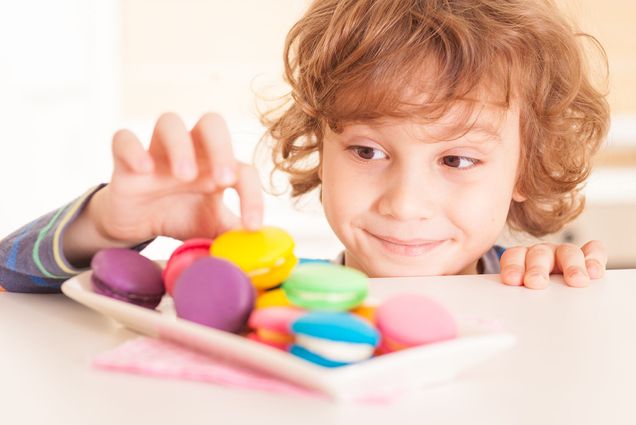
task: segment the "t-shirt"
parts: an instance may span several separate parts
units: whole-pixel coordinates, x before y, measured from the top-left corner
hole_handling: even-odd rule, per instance
[[[497,245],[495,245],[484,254],[480,259],[478,265],[478,272],[481,274],[500,274],[500,259],[505,249]],[[331,261],[332,263],[337,264],[344,265],[344,250],[336,258]]]

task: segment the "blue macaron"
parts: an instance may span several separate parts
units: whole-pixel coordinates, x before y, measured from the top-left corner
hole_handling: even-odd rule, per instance
[[[311,312],[299,318],[291,324],[291,330],[295,337],[295,342],[290,349],[291,353],[306,360],[325,367],[338,367],[366,360],[372,356],[380,341],[380,336],[378,331],[366,321],[350,313],[344,312]]]

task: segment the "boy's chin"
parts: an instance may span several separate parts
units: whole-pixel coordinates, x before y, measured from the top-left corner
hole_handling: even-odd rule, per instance
[[[477,261],[474,261],[467,258],[461,259],[457,258],[457,255],[451,252],[440,255],[426,255],[415,258],[391,258],[391,256],[381,255],[366,255],[366,252],[361,255],[356,255],[350,251],[345,251],[345,264],[361,271],[371,278],[436,276],[466,274],[475,274]]]
[[[416,267],[410,267],[402,265],[383,262],[374,262],[374,264],[368,267],[365,273],[371,278],[400,277],[411,277],[432,276],[436,276],[448,274],[456,274],[445,272],[443,270],[436,267],[427,267],[420,265]]]

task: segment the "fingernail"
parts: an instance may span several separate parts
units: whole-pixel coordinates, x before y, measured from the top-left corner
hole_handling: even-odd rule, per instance
[[[590,277],[595,278],[599,278],[601,273],[601,269],[597,262],[593,260],[589,260],[586,265],[590,276]]]
[[[516,283],[518,283],[521,279],[522,276],[521,273],[515,270],[505,273],[509,281]]]
[[[590,265],[589,267],[588,265],[589,272],[592,277],[597,277],[599,274],[599,267],[595,265]]]
[[[539,281],[543,283],[549,282],[549,276],[541,273],[534,273],[529,276],[531,278],[529,279],[533,279],[536,281],[534,282]]]
[[[569,276],[571,279],[582,280],[586,280],[588,276],[587,276],[586,272],[581,269],[577,267],[578,268],[574,268],[569,271]]]
[[[178,177],[179,177],[184,180],[188,181],[194,179],[196,176],[196,172],[194,168],[190,162],[185,161],[180,163],[179,164],[177,169]]]
[[[576,268],[571,271],[570,274],[573,277],[582,277],[586,275],[580,269]]]
[[[235,174],[233,168],[229,167],[224,167],[217,173],[216,178],[217,182],[221,184],[222,185],[230,185],[234,182],[235,178]]]
[[[538,279],[544,280],[549,280],[549,276],[546,275],[538,272],[534,272],[536,273],[531,273],[530,276],[531,277]]]

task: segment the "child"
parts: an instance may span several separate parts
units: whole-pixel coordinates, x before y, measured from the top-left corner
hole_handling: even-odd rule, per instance
[[[278,115],[265,117],[275,168],[289,174],[294,198],[319,187],[326,218],[346,249],[339,260],[373,277],[485,273],[498,273],[500,250],[494,245],[505,224],[537,236],[556,231],[579,214],[584,204],[579,190],[590,171],[590,159],[607,132],[609,112],[604,96],[593,87],[573,28],[558,14],[551,2],[520,0],[317,0],[289,33],[285,48],[286,78],[291,87],[289,102]],[[165,114],[158,119],[148,152],[131,132],[121,130],[113,136],[114,169],[111,182],[88,192],[74,203],[44,217],[7,237],[0,248],[0,284],[11,291],[56,292],[63,280],[85,268],[96,250],[117,245],[141,249],[158,234],[176,238],[211,237],[238,225],[257,230],[262,223],[263,203],[256,168],[234,160],[228,130],[219,115],[207,114],[189,131],[175,114]],[[563,272],[568,286],[584,286],[603,275],[607,259],[602,243],[593,240],[581,248],[568,244],[510,248],[500,257],[503,283],[543,289],[551,272]],[[222,191],[232,186],[241,199],[241,219],[233,215],[222,202]]]

